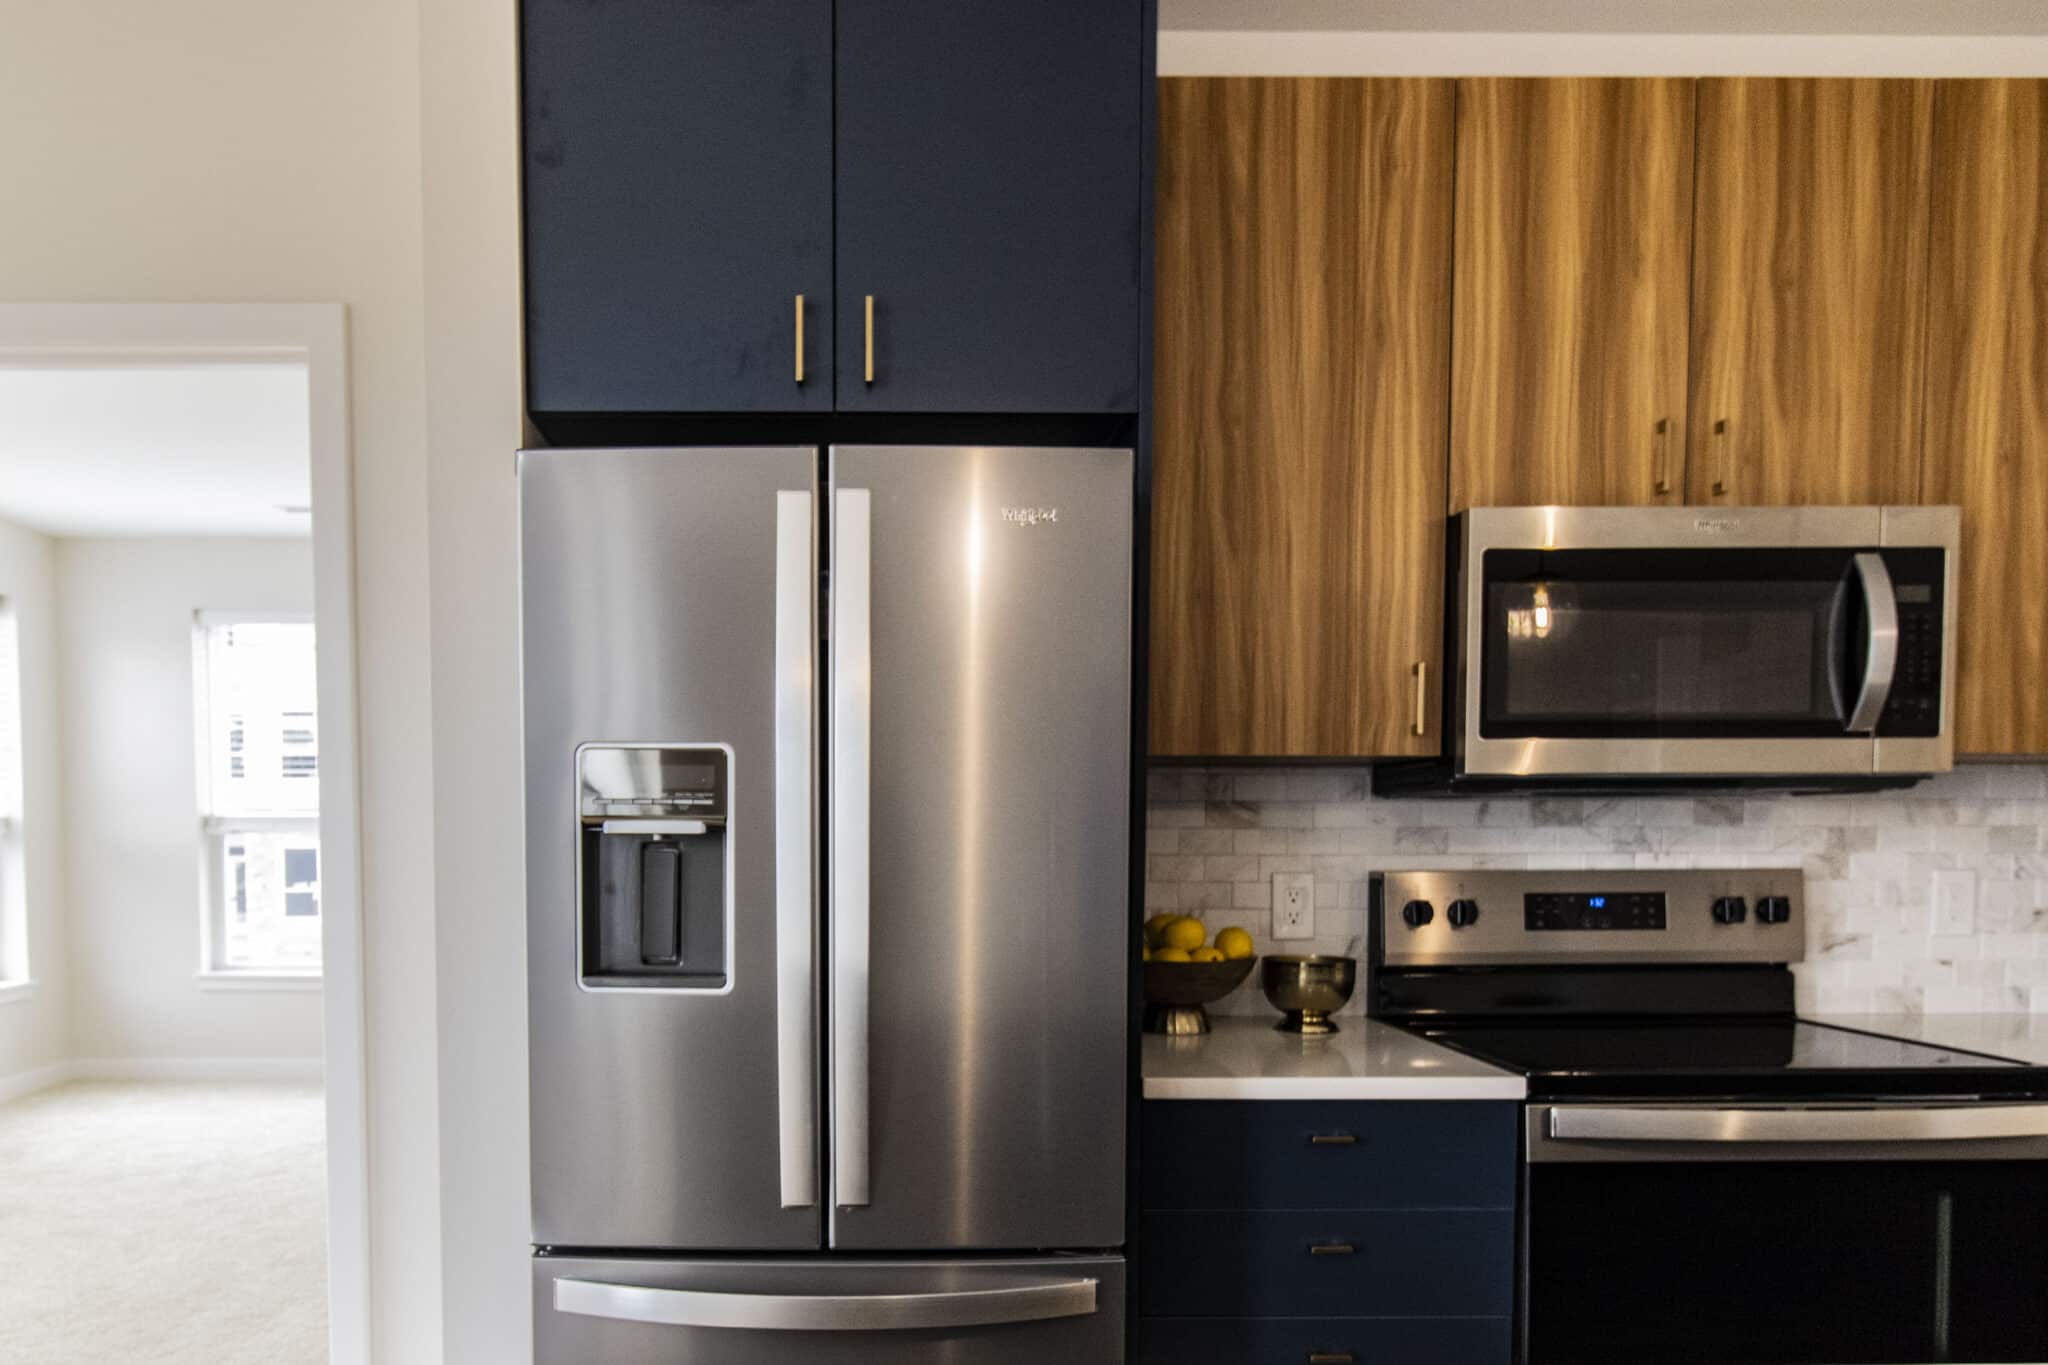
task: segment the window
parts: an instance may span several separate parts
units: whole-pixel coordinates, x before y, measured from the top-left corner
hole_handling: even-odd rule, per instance
[[[205,971],[222,974],[311,975],[319,972],[321,943],[318,818],[318,744],[313,626],[304,618],[202,612],[194,629],[201,830],[205,872]]]
[[[17,623],[13,608],[6,598],[0,598],[0,984],[9,986],[29,981],[28,932],[23,843],[24,773],[21,709],[21,669]]]

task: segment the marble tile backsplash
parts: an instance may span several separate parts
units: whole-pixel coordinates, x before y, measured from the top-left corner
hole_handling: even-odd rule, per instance
[[[1823,797],[1719,795],[1684,798],[1379,799],[1370,795],[1369,767],[1155,768],[1149,777],[1146,915],[1173,911],[1251,930],[1261,951],[1340,951],[1365,933],[1368,877],[1377,870],[1466,867],[1603,868],[1798,866],[1806,873],[1807,962],[1796,968],[1801,1009],[1834,1012],[1933,1013],[2048,1011],[2048,765],[1966,765],[1905,792]],[[1271,879],[1276,872],[1311,872],[1316,886],[1315,939],[1278,944],[1270,936]],[[1212,1009],[1229,1015],[1267,1012],[1254,978]]]

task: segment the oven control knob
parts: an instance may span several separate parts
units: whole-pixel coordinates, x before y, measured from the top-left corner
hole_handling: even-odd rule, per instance
[[[1760,899],[1757,904],[1757,918],[1760,923],[1768,925],[1789,923],[1791,915],[1791,904],[1788,897],[1780,896],[1768,896]]]
[[[1479,918],[1479,908],[1475,900],[1468,899],[1453,900],[1448,908],[1447,915],[1450,924],[1454,929],[1467,927],[1473,924]]]
[[[1420,899],[1408,901],[1401,911],[1403,921],[1411,928],[1419,928],[1432,922],[1434,918],[1434,906],[1428,901]]]
[[[1712,916],[1715,923],[1722,924],[1736,924],[1744,922],[1747,917],[1747,904],[1743,897],[1724,896],[1716,899],[1712,906]]]

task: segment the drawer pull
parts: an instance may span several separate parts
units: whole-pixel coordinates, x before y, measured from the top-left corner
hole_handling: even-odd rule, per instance
[[[1357,1139],[1355,1135],[1347,1133],[1333,1133],[1329,1134],[1312,1134],[1309,1139],[1311,1145],[1324,1146],[1350,1146],[1356,1144]]]
[[[1310,1351],[1307,1356],[1308,1365],[1354,1365],[1355,1357],[1351,1352]]]
[[[1347,1243],[1320,1243],[1309,1246],[1309,1253],[1313,1256],[1347,1256],[1355,1254],[1356,1249],[1355,1245]]]

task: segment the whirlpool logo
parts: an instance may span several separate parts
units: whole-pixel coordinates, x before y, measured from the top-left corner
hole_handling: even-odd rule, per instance
[[[1056,507],[1012,507],[1006,506],[1001,509],[1002,520],[1006,523],[1018,526],[1031,527],[1058,522],[1060,509]]]
[[[1742,524],[1740,519],[1728,518],[1697,518],[1694,523],[1696,531],[1709,534],[1724,534],[1738,530]]]

